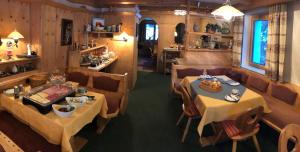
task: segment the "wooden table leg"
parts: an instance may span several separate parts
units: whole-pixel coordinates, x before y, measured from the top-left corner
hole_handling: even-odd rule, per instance
[[[84,146],[88,141],[88,140],[82,137],[76,136],[77,137],[73,136],[70,140],[70,141],[72,148],[73,152],[79,152]]]
[[[204,137],[201,136],[199,139],[199,141],[202,147],[213,145],[217,144],[216,143],[228,141],[229,139],[225,132],[224,133],[223,128],[218,127],[218,125],[213,125],[213,129],[215,134],[210,136]]]
[[[199,141],[202,147],[204,147],[208,146],[213,145],[215,140],[217,137],[215,136],[209,136],[207,137],[201,137],[200,136]]]
[[[97,117],[97,132],[96,130],[97,134],[101,134],[105,128],[108,123],[109,123],[110,119],[109,118],[107,119],[101,117]]]

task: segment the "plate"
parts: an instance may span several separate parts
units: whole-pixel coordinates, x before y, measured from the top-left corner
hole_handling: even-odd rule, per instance
[[[235,95],[229,94],[231,95],[227,95],[225,96],[225,100],[231,102],[235,102],[239,101],[240,97]]]
[[[7,89],[9,90],[5,90],[4,93],[5,94],[9,96],[13,96],[14,94],[14,89]]]
[[[232,86],[237,86],[241,84],[239,82],[235,82],[233,83],[228,84]]]
[[[232,80],[228,80],[230,81],[226,81],[226,83],[232,86],[236,86],[240,85],[240,83]]]
[[[81,97],[67,97],[65,98],[68,104],[76,106],[78,108],[82,107],[87,101],[88,99],[88,97],[83,96]]]

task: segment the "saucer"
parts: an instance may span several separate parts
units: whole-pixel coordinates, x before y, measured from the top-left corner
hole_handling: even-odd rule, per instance
[[[240,99],[240,97],[236,95],[230,94],[231,95],[226,95],[225,98],[226,101],[233,102],[238,102]]]

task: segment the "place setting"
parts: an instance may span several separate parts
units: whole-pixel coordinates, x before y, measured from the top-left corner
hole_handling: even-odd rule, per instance
[[[206,74],[202,74],[204,75],[200,75],[196,81],[192,82],[191,87],[192,87],[191,92],[192,97],[195,98],[196,95],[199,94],[224,101],[228,102],[237,103],[239,102],[241,96],[244,92],[245,91],[245,87],[238,82],[235,81],[224,75],[213,76]]]
[[[238,89],[232,89],[231,93],[227,95],[224,96],[226,97],[224,97],[226,101],[231,102],[235,102],[236,103],[240,100],[240,96],[239,91]]]

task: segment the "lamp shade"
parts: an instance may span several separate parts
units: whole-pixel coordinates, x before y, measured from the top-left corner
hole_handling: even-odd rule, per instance
[[[17,31],[16,30],[14,31],[8,35],[8,38],[15,39],[20,39],[25,37]]]
[[[211,14],[217,16],[222,16],[225,18],[223,19],[229,20],[233,17],[242,16],[245,14],[243,13],[237,9],[233,7],[228,4],[225,5],[213,11]]]
[[[174,15],[181,16],[185,16],[187,13],[187,11],[185,10],[174,10]]]
[[[127,40],[128,38],[128,34],[126,32],[122,32],[120,36],[123,40]]]

